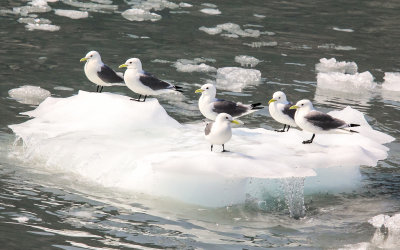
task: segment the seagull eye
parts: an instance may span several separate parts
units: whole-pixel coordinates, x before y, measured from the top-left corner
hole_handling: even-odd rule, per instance
[[[210,89],[208,87],[205,89]]]
[[[304,104],[301,104],[301,106],[304,106]]]

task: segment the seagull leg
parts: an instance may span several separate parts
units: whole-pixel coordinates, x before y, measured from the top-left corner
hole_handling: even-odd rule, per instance
[[[284,124],[284,128],[281,130],[274,130],[277,132],[285,132],[286,124]]]
[[[315,134],[313,134],[310,140],[303,141],[302,143],[305,144],[311,144],[312,143],[315,136]]]
[[[96,93],[97,92],[99,92],[99,86],[101,85],[97,85]]]
[[[213,149],[213,145],[211,143],[211,153]]]
[[[286,132],[289,131],[290,127],[290,125],[288,125],[288,127],[286,131]]]
[[[100,86],[100,91],[99,92],[101,93],[103,89],[103,86]]]
[[[144,98],[143,102],[145,102],[147,95],[145,95]]]
[[[131,98],[130,100],[131,100],[135,101],[140,102],[141,95],[140,94],[138,99]]]

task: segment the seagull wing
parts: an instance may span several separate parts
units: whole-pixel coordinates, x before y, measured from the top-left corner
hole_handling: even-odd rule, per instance
[[[205,135],[209,135],[211,131],[213,124],[213,122],[210,122],[206,124],[205,131]]]
[[[139,79],[142,83],[144,85],[150,88],[155,91],[157,90],[170,89],[175,89],[174,85],[171,84],[167,82],[161,80],[146,72],[145,72],[140,75]]]
[[[348,124],[342,120],[333,117],[327,114],[314,110],[307,114],[304,118],[315,126],[317,126],[324,130],[327,130],[341,128],[346,126]]]
[[[119,83],[124,82],[123,78],[121,77],[114,71],[109,67],[107,65],[103,64],[101,67],[100,71],[97,72],[98,77],[103,81],[107,83]]]
[[[213,108],[212,110],[217,113],[227,113],[234,117],[236,117],[245,114],[249,109],[249,108],[241,104],[240,104],[230,101],[218,99],[214,102],[213,103]]]
[[[282,111],[283,114],[287,115],[293,119],[294,119],[295,113],[296,113],[296,109],[290,109],[291,105],[292,106],[294,105],[291,103],[289,103],[285,105]]]

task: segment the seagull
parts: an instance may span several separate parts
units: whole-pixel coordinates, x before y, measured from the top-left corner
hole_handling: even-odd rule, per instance
[[[117,73],[109,67],[102,62],[100,55],[97,51],[91,51],[86,54],[86,56],[79,60],[82,62],[86,61],[84,68],[85,75],[89,80],[97,85],[97,89],[96,92],[102,92],[104,86],[111,86],[115,83],[123,83],[122,73]]]
[[[118,67],[121,68],[127,67],[124,76],[124,80],[127,87],[134,92],[139,94],[139,99],[130,99],[140,102],[145,102],[147,95],[157,95],[174,91],[182,92],[181,87],[173,85],[167,82],[158,79],[149,73],[142,70],[142,64],[139,58],[130,58],[123,64]],[[140,100],[142,95],[144,95],[144,99],[142,101]]]
[[[211,152],[213,149],[213,144],[222,145],[223,149],[222,153],[223,152],[227,152],[224,148],[224,144],[230,140],[232,136],[231,123],[240,124],[237,120],[233,120],[232,116],[226,113],[221,113],[216,117],[215,122],[210,122],[206,124],[205,131],[205,137],[211,144]]]
[[[273,94],[273,98],[268,102],[269,106],[269,112],[273,119],[280,123],[284,124],[284,126],[282,130],[276,130],[274,131],[281,132],[285,132],[285,129],[287,125],[287,129],[286,132],[290,129],[291,125],[293,127],[297,127],[294,118],[296,111],[295,109],[291,109],[289,108],[293,105],[292,103],[287,101],[286,95],[281,91],[278,91]]]
[[[312,143],[315,136],[315,134],[334,133],[357,133],[359,132],[349,129],[351,127],[357,127],[361,125],[357,124],[348,124],[344,121],[333,117],[329,115],[314,109],[311,101],[305,99],[297,102],[294,106],[290,107],[290,109],[296,109],[295,117],[295,121],[298,126],[302,129],[309,132],[313,133],[312,138],[301,143],[308,144]]]
[[[199,108],[201,113],[207,118],[211,120],[215,120],[218,114],[223,113],[227,113],[234,117],[239,117],[253,112],[258,109],[262,109],[262,107],[258,107],[262,104],[260,103],[256,103],[248,105],[245,105],[239,102],[237,103],[230,101],[215,98],[216,96],[216,87],[212,84],[204,84],[201,88],[196,90],[195,93],[201,93],[201,97],[199,99]]]

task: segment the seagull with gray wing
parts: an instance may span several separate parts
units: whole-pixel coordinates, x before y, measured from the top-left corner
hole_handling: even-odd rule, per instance
[[[222,152],[226,152],[224,145],[227,142],[231,139],[232,135],[231,123],[240,124],[237,120],[233,120],[232,116],[226,113],[221,113],[216,117],[215,122],[208,122],[205,128],[205,137],[211,144],[211,151],[213,151],[213,145],[222,145],[223,150],[222,151]]]
[[[315,110],[310,100],[305,99],[299,101],[293,106],[289,109],[296,109],[295,117],[295,121],[298,126],[302,129],[309,132],[313,133],[312,138],[309,140],[303,141],[303,144],[308,144],[312,143],[315,136],[315,134],[344,133],[357,133],[359,132],[349,129],[352,127],[357,127],[361,125],[357,124],[349,124],[342,120],[333,117],[329,115],[319,111]]]
[[[123,64],[118,67],[121,68],[127,67],[124,76],[124,80],[127,87],[134,92],[139,94],[139,99],[130,99],[141,102],[145,102],[147,95],[159,95],[165,93],[176,92],[182,92],[181,87],[174,85],[159,79],[147,72],[143,71],[142,66],[140,59],[136,58],[130,58]],[[143,100],[141,100],[141,95],[145,96]]]
[[[264,107],[259,107],[262,103],[257,103],[246,105],[239,102],[238,103],[226,100],[216,98],[216,87],[212,84],[204,84],[201,88],[196,90],[195,93],[200,93],[202,94],[200,98],[198,103],[200,111],[205,117],[211,120],[215,120],[219,113],[226,113],[234,117],[239,117],[253,112],[258,109],[262,109]]]
[[[268,102],[269,106],[269,112],[273,119],[280,123],[284,124],[284,126],[282,130],[276,130],[274,131],[281,132],[285,132],[286,127],[287,125],[287,129],[286,132],[290,129],[291,125],[293,127],[297,127],[294,118],[296,111],[295,109],[290,109],[290,108],[293,104],[287,101],[287,97],[282,91],[278,91],[273,94],[273,98]]]
[[[97,85],[97,89],[96,92],[102,92],[104,86],[111,86],[118,83],[123,83],[122,73],[118,73],[113,70],[102,62],[100,54],[96,51],[91,51],[86,54],[86,56],[79,60],[82,62],[85,62],[84,70],[85,74],[89,80]]]

